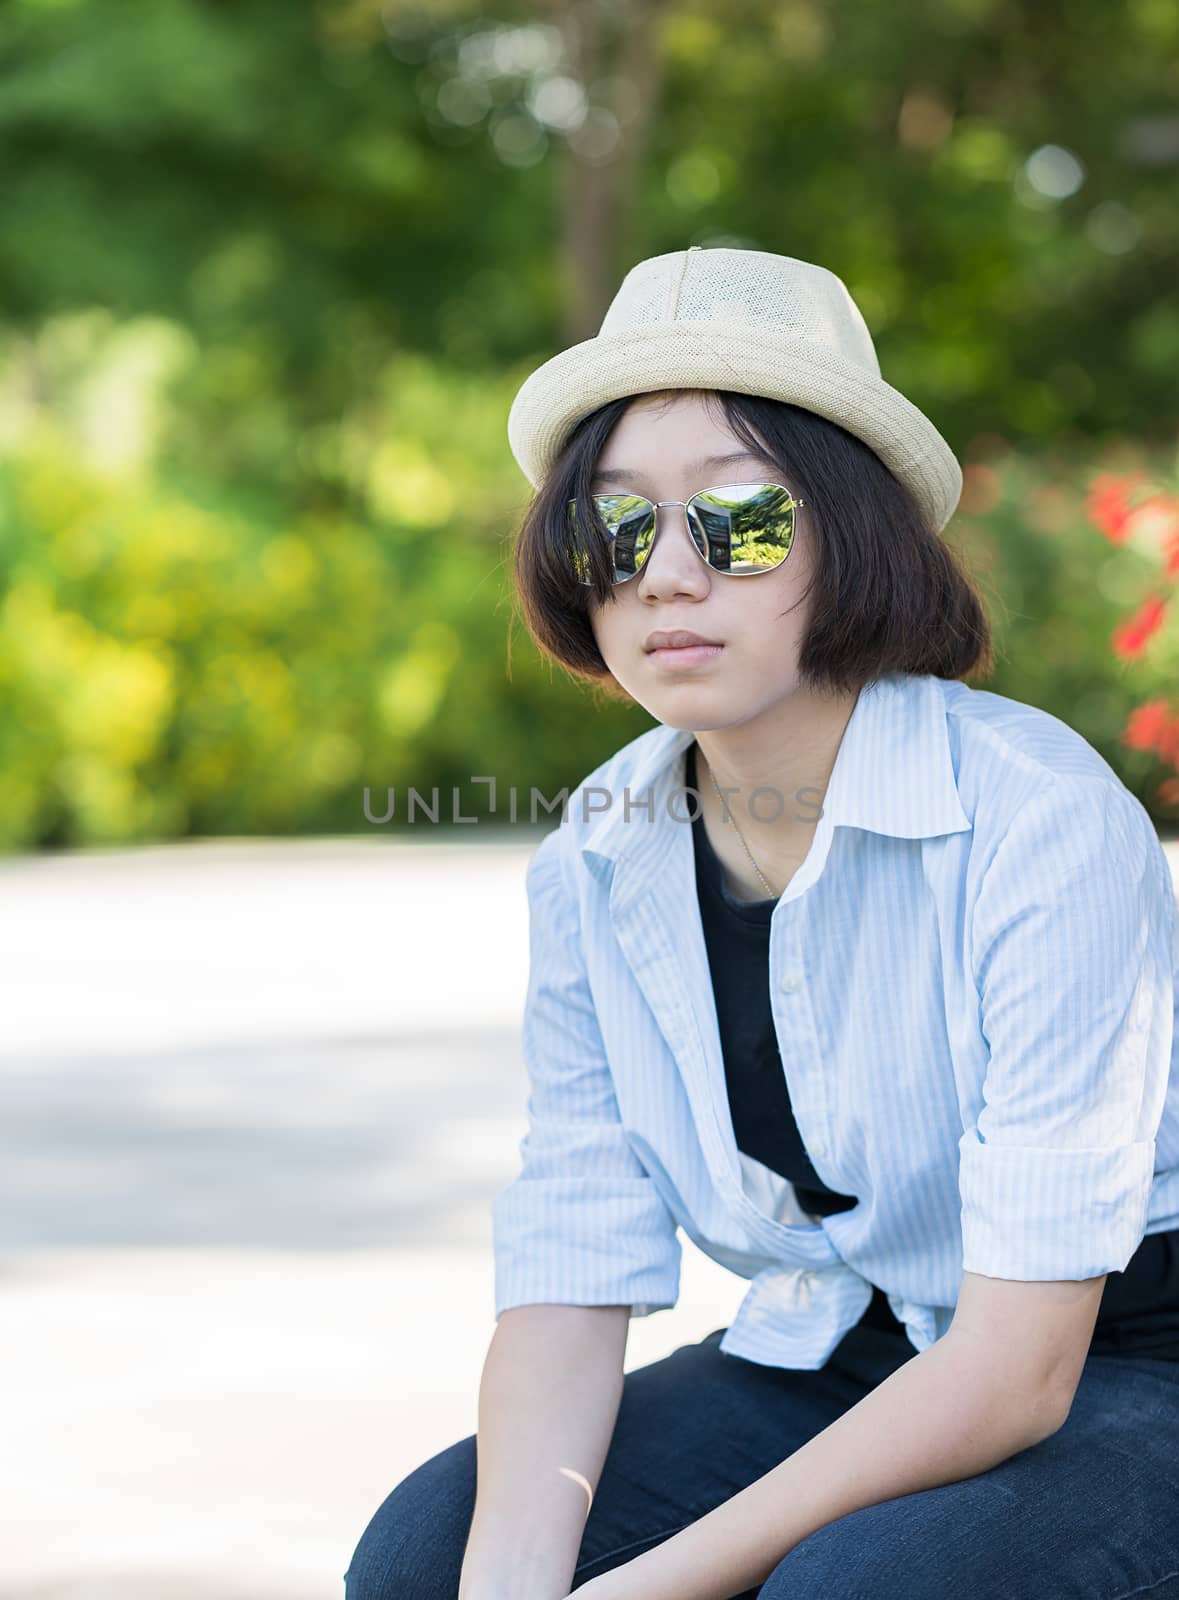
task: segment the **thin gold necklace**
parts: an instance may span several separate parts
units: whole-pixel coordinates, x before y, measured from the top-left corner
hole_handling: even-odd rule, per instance
[[[721,803],[723,816],[733,826],[750,862],[767,892],[767,896],[775,899],[779,898],[779,892],[772,888],[753,856],[721,793],[710,764],[705,756],[705,761],[713,787]],[[703,754],[697,742],[697,749]]]

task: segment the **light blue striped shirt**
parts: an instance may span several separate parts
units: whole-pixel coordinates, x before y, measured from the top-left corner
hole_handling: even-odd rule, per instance
[[[642,1316],[677,1302],[683,1234],[750,1285],[719,1348],[769,1366],[818,1369],[881,1286],[919,1351],[948,1330],[963,1270],[1017,1280],[1085,1278],[1124,1268],[1145,1233],[1179,1226],[1179,1030],[1175,1029],[1179,925],[1168,863],[1148,813],[1083,737],[1051,713],[952,679],[892,675],[864,688],[845,728],[809,851],[773,910],[768,979],[780,1055],[800,1133],[820,1178],[859,1203],[827,1217],[802,1212],[791,1184],[736,1148],[697,896],[684,753],[695,735],[660,724],[638,736],[583,779],[529,861],[530,970],[522,1024],[529,1114],[519,1174],[492,1199],[496,1316],[520,1303],[625,1304]]]

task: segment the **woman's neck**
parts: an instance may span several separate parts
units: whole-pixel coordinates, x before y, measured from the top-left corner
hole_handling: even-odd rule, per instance
[[[855,708],[857,695],[791,703],[792,719],[780,718],[772,732],[746,724],[739,728],[705,731],[697,735],[697,784],[703,824],[735,894],[742,898],[763,899],[768,895],[738,836],[737,829],[775,893],[781,893],[809,851],[845,729]],[[724,796],[717,794],[713,778]]]

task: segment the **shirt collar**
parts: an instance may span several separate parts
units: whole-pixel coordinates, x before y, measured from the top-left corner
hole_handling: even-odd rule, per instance
[[[921,838],[962,831],[972,826],[959,797],[950,745],[942,679],[932,675],[891,674],[863,686],[845,729],[824,797],[821,827],[853,827],[902,838]],[[681,826],[694,814],[690,795],[683,791],[683,753],[695,737],[694,731],[663,726],[653,731],[627,776],[624,763],[610,765],[614,786],[588,790],[591,796],[605,793],[610,801],[580,847],[583,855],[595,854],[613,862],[652,845],[662,828]],[[623,801],[630,796],[630,818]]]

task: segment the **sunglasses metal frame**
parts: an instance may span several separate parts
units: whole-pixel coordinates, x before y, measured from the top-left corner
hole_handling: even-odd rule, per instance
[[[752,488],[763,489],[769,487],[781,489],[789,499],[792,512],[807,503],[797,497],[784,485],[768,481],[752,483],[713,485],[694,492],[687,500],[668,500],[653,502],[646,497],[633,491],[619,490],[617,494],[644,502],[653,508],[655,526],[651,544],[652,550],[659,533],[657,510],[663,506],[683,506],[687,514],[687,507],[700,496],[732,488]],[[693,535],[691,543],[701,561],[712,571],[724,576],[743,578],[762,576],[779,569],[788,557],[793,546],[794,529],[792,525],[791,544],[779,562],[758,572],[726,572],[713,566],[705,553],[701,551]],[[615,580],[612,586],[616,587],[640,575],[646,564],[646,559],[635,571]],[[582,586],[592,586],[591,580],[578,578]],[[577,503],[575,496],[568,503],[568,507],[575,507]],[[593,495],[591,499],[614,497]]]

